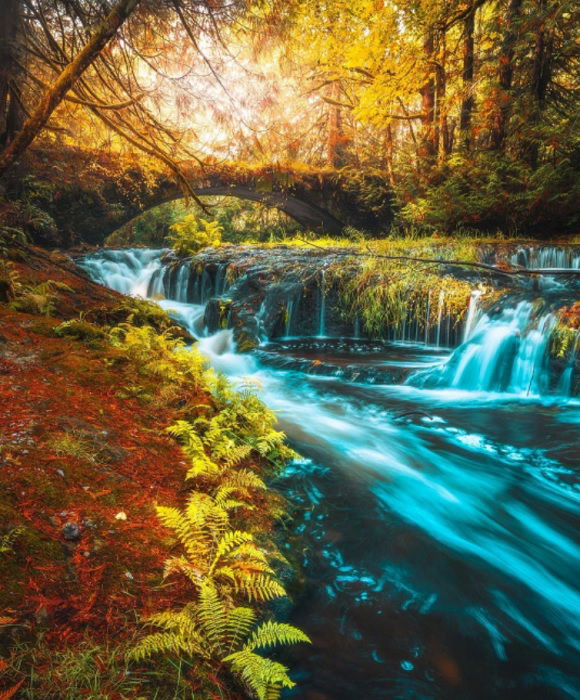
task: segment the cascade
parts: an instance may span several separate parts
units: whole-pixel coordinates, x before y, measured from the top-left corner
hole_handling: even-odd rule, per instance
[[[444,364],[428,370],[419,371],[407,380],[410,385],[494,392],[506,392],[521,395],[542,395],[556,389],[561,396],[573,393],[577,343],[558,381],[550,375],[548,350],[550,334],[555,322],[555,316],[547,311],[537,315],[531,302],[523,301],[510,307],[507,301],[498,313],[479,315],[480,290],[476,289],[471,294],[463,330],[463,342]],[[225,290],[227,264],[221,263],[210,272],[205,266],[192,268],[190,260],[171,266],[162,264],[163,250],[130,249],[117,251],[105,250],[85,257],[80,264],[93,278],[123,293],[153,298],[196,337],[204,336],[204,304]],[[437,327],[431,332],[428,326],[434,301],[430,291],[425,301],[424,327],[412,309],[405,309],[400,326],[385,329],[385,336],[393,341],[427,346],[433,337],[436,347],[451,347],[455,336],[451,315],[445,312],[445,292],[441,289],[437,302]],[[313,336],[323,338],[327,335],[327,302],[325,269],[321,268],[317,290]],[[304,335],[295,327],[300,301],[300,291],[285,292],[281,332],[287,339],[295,334]],[[268,341],[269,337],[265,318],[277,302],[267,303],[268,297],[263,297],[254,315],[260,342]],[[563,253],[570,255],[570,250],[545,248],[543,263],[560,259]],[[354,337],[360,337],[360,320],[357,316],[354,320]],[[229,328],[232,322],[232,311],[230,307],[227,320]]]
[[[580,269],[580,250],[576,247],[538,246],[522,246],[513,253],[510,258],[511,264],[529,269]]]
[[[285,331],[284,333],[285,337],[291,337],[292,333],[292,324],[294,308],[294,300],[290,299],[287,303],[286,309],[285,324]]]
[[[419,386],[444,387],[475,391],[504,392],[522,395],[539,395],[547,392],[550,382],[548,363],[549,357],[548,353],[550,334],[555,322],[555,316],[549,312],[536,313],[534,306],[530,301],[521,301],[515,306],[507,306],[494,316],[483,315],[468,338],[451,356],[443,366],[422,372],[409,379],[407,383]]]
[[[216,271],[215,292],[215,296],[222,296],[226,292],[228,287],[227,274],[227,264],[219,264]]]
[[[478,301],[481,295],[481,290],[475,290],[471,293],[470,297],[467,315],[464,330],[463,342],[465,342],[469,339],[473,327],[477,312]]]
[[[176,280],[175,299],[180,302],[187,303],[188,299],[188,287],[190,275],[190,266],[187,261],[180,264],[177,273]]]
[[[326,309],[326,300],[325,277],[325,271],[323,267],[320,273],[319,292],[319,299],[318,303],[319,307],[319,314],[318,337],[322,338],[325,337]]]
[[[441,329],[442,317],[444,305],[445,295],[445,291],[441,288],[439,296],[437,319],[436,342],[436,347],[440,348],[441,344]]]
[[[139,249],[111,250],[106,249],[85,257],[79,261],[79,265],[87,272],[92,279],[121,293],[136,296],[148,296],[148,287],[153,277],[162,273],[162,267],[161,256],[166,251],[161,250]]]

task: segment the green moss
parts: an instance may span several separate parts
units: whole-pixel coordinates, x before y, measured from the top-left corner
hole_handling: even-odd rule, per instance
[[[71,337],[80,340],[89,341],[99,340],[105,338],[105,333],[103,329],[96,325],[87,321],[80,317],[80,318],[68,320],[60,324],[54,328],[54,332],[57,337]]]
[[[239,353],[244,353],[249,352],[255,349],[259,344],[257,340],[252,336],[242,330],[236,335],[236,339],[237,349]]]
[[[11,506],[4,503],[0,505],[0,522],[2,522],[2,531],[0,531],[0,539],[11,538],[10,546],[0,553],[0,613],[5,609],[15,608],[23,601],[28,594],[28,590],[23,585],[24,569],[30,565],[34,567],[50,565],[60,561],[64,561],[64,554],[59,543],[49,539],[35,529]],[[19,534],[15,537],[10,537],[17,528]]]
[[[555,327],[552,332],[550,350],[552,356],[561,359],[569,359],[571,354],[573,353],[578,343],[578,339],[580,336],[580,330],[571,328],[565,324],[561,319]]]

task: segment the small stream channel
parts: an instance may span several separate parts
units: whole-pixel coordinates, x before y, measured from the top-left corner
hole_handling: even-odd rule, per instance
[[[80,263],[93,279],[122,292],[155,298],[191,331],[214,366],[234,378],[251,375],[260,381],[263,401],[278,412],[280,423],[303,460],[290,465],[275,484],[296,507],[292,529],[303,546],[301,557],[307,584],[291,614],[291,621],[306,630],[314,644],[284,653],[299,687],[284,697],[312,700],[559,698],[580,698],[580,540],[579,435],[580,413],[575,356],[554,371],[549,359],[549,341],[558,304],[577,297],[577,291],[556,280],[548,291],[503,297],[494,312],[482,313],[474,293],[464,323],[457,329],[446,317],[442,300],[438,325],[427,334],[412,326],[379,341],[361,337],[360,326],[337,319],[322,289],[306,308],[292,279],[284,288],[286,312],[280,321],[269,315],[269,297],[255,303],[252,320],[262,343],[254,352],[238,354],[228,318],[215,321],[217,300],[224,299],[230,285],[224,265],[204,268],[203,260],[169,270],[160,251],[134,250],[95,252]],[[518,264],[536,264],[539,256],[544,267],[579,267],[574,254],[516,251]],[[237,280],[241,293],[252,295],[252,280]]]

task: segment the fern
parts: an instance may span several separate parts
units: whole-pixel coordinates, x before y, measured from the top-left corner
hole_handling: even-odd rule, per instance
[[[195,657],[200,663],[216,661],[226,664],[254,694],[258,699],[265,700],[279,696],[282,687],[291,688],[294,684],[288,675],[288,670],[283,665],[254,653],[256,649],[311,641],[304,633],[289,624],[268,621],[256,627],[257,614],[252,608],[233,606],[221,597],[217,589],[209,583],[205,583],[200,589],[198,601],[187,604],[180,612],[167,612],[155,614],[147,620],[148,624],[161,628],[161,632],[151,634],[142,639],[129,653],[129,657],[138,661],[159,654],[168,654],[179,657],[184,654]]]
[[[23,526],[17,526],[8,531],[7,533],[0,537],[0,553],[8,553],[13,551],[13,548],[16,541],[27,529]]]
[[[222,660],[229,664],[233,672],[238,674],[254,692],[258,700],[279,697],[282,688],[293,688],[295,684],[288,675],[288,670],[284,665],[244,649],[229,655]]]
[[[48,316],[52,315],[56,309],[56,302],[59,296],[57,291],[61,291],[74,292],[71,288],[64,283],[52,280],[48,280],[36,285],[26,285],[20,288],[18,294],[10,304],[10,307],[17,311]]]

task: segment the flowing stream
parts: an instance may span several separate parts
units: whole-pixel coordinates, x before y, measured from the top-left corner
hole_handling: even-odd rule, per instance
[[[167,309],[200,340],[200,347],[216,368],[235,378],[251,375],[262,385],[262,398],[278,415],[282,427],[304,460],[291,464],[275,484],[296,507],[290,542],[307,578],[289,617],[312,637],[314,645],[286,651],[281,658],[291,666],[299,687],[284,696],[312,700],[377,700],[385,698],[580,698],[580,571],[578,455],[579,400],[572,397],[575,378],[574,356],[556,377],[549,365],[549,337],[556,319],[552,301],[508,297],[493,314],[479,311],[477,293],[472,296],[461,344],[452,351],[442,347],[441,336],[447,332],[440,324],[429,339],[413,331],[400,342],[378,342],[360,338],[356,329],[351,338],[324,338],[330,312],[321,289],[314,332],[307,338],[287,337],[266,339],[256,353],[236,354],[231,329],[204,336],[204,303],[228,290],[225,270],[212,279],[199,273],[192,282],[187,263],[179,268],[168,300],[160,251],[97,252],[80,263],[94,279],[124,293],[148,295]],[[299,300],[293,297],[284,320],[288,337]],[[444,297],[432,298],[441,325]],[[555,256],[554,267],[578,262]],[[395,383],[380,379],[394,374],[401,379]]]

